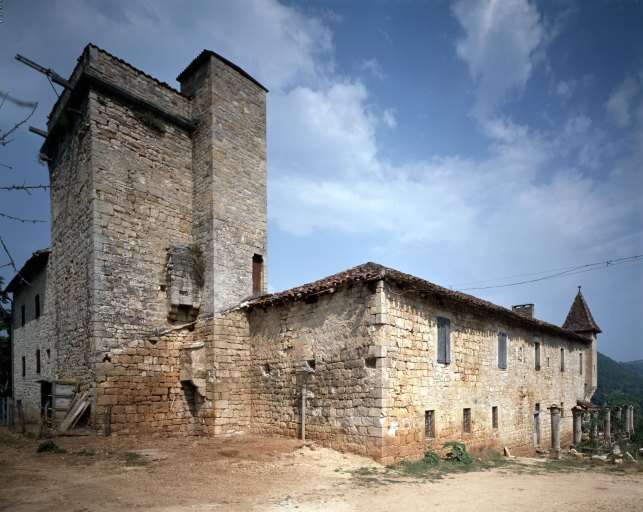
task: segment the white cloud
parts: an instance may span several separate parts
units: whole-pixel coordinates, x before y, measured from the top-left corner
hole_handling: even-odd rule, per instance
[[[397,121],[395,117],[395,110],[393,109],[387,109],[383,112],[382,116],[382,120],[387,127],[391,129],[395,128],[397,125]]]
[[[573,81],[561,81],[556,85],[556,89],[555,91],[558,96],[561,100],[563,102],[567,101],[572,95],[575,89],[575,85]]]
[[[373,58],[365,59],[361,62],[360,67],[361,70],[367,72],[377,79],[382,79],[386,76],[382,68],[377,59]]]
[[[605,106],[608,113],[613,122],[621,128],[627,127],[631,121],[634,108],[634,100],[640,92],[641,86],[639,82],[632,78],[628,78],[614,88]],[[642,109],[639,105],[639,111]]]
[[[524,87],[532,72],[537,50],[544,41],[545,32],[537,9],[526,0],[485,1],[469,0],[462,0],[453,5],[453,13],[465,31],[464,37],[458,41],[456,48],[457,55],[467,62],[471,76],[477,87],[475,104],[471,113],[478,119],[484,119],[494,114],[497,108],[507,100],[511,93],[520,93]]]

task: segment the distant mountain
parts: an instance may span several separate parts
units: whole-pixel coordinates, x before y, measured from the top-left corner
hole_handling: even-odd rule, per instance
[[[598,405],[608,404],[611,405],[617,405],[625,403],[631,404],[635,406],[635,417],[641,418],[641,412],[643,409],[643,377],[638,374],[636,369],[639,366],[632,367],[633,363],[643,363],[639,361],[630,363],[619,363],[598,352],[597,367],[598,387],[592,398],[592,402]]]
[[[641,377],[643,377],[643,360],[636,360],[638,361],[623,362],[619,363],[624,366]]]

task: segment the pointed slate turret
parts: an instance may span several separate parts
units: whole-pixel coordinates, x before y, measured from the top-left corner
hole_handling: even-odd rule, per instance
[[[565,321],[562,327],[568,330],[579,333],[588,333],[590,332],[596,334],[602,332],[596,323],[587,305],[579,287],[578,293],[573,303]]]

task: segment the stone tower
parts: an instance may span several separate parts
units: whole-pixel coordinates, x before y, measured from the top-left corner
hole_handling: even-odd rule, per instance
[[[251,296],[266,292],[265,264],[267,253],[265,101],[267,90],[237,66],[210,51],[203,51],[180,75],[181,92],[92,45],[85,47],[66,89],[52,110],[48,124],[48,135],[42,151],[49,164],[51,184],[51,251],[47,281],[47,306],[51,327],[51,342],[60,362],[55,378],[78,378],[85,390],[95,386],[97,367],[108,363],[116,352],[173,326],[211,317]]]
[[[585,399],[589,401],[597,388],[597,334],[602,332],[595,321],[583,296],[580,287],[565,321],[562,327],[585,337],[590,341],[590,345],[587,351],[584,351],[578,355],[582,359],[582,370],[585,377]]]

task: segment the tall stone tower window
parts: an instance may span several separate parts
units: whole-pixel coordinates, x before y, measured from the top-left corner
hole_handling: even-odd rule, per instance
[[[264,262],[262,256],[254,253],[252,260],[252,295],[258,295],[262,293],[263,269]]]

